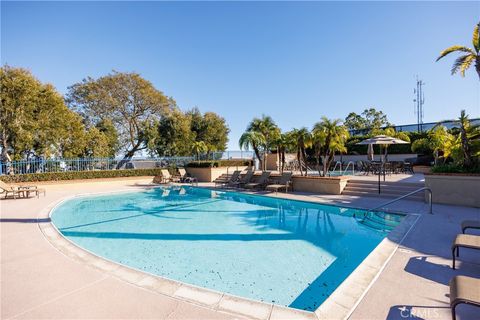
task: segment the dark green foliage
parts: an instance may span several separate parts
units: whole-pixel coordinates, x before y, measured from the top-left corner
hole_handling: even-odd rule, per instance
[[[6,175],[0,176],[0,180],[1,180],[7,183],[35,182],[40,181],[52,181],[69,180],[86,179],[109,178],[122,177],[145,176],[155,176],[161,174],[160,168],[156,168],[152,169],[135,169],[115,170],[93,171],[81,171],[59,172],[27,174],[13,175]]]
[[[450,163],[450,164],[441,165],[437,165],[431,168],[431,172],[434,173],[473,173],[480,174],[480,165],[475,166],[470,168],[466,168],[460,165],[454,163]]]
[[[198,168],[208,168],[216,167],[237,166],[251,166],[253,161],[249,160],[209,160],[207,161],[198,161],[190,162],[187,166],[187,167]]]

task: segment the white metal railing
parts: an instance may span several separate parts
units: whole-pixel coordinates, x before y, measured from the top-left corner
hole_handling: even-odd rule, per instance
[[[344,170],[343,169],[342,175],[345,175],[346,171],[347,172],[350,165],[352,166],[352,173],[354,176],[355,172],[355,163],[353,161],[349,161],[347,164],[347,165]]]
[[[423,187],[416,190],[406,194],[402,196],[382,204],[382,205],[376,207],[369,210],[370,211],[374,211],[385,207],[386,206],[404,199],[418,193],[423,191],[427,191],[428,193],[429,214],[433,214],[433,209],[432,198],[433,194],[431,189],[427,187]]]

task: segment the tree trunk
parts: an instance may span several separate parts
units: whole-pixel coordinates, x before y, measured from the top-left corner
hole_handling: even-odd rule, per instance
[[[479,77],[480,80],[480,55],[477,55],[476,60],[475,66],[476,68],[477,73]]]

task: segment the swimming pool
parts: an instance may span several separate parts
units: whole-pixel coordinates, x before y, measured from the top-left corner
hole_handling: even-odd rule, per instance
[[[154,188],[146,191],[74,198],[63,203],[55,208],[51,215],[52,221],[63,235],[80,246],[100,256],[149,273],[234,295],[310,311],[314,311],[363,260],[401,220],[404,216],[378,212],[374,213],[361,210],[230,192],[220,192],[194,187]]]

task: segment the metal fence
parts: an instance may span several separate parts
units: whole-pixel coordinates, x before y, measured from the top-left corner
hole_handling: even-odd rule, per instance
[[[133,158],[119,165],[122,160],[121,158],[88,158],[66,159],[46,159],[40,158],[25,160],[5,162],[0,162],[0,175],[11,174],[45,173],[50,172],[84,171],[105,170],[130,169],[144,169],[175,166],[185,166],[190,162],[196,160],[214,160],[237,159],[253,159],[253,153],[246,151],[226,151],[200,155],[197,157],[192,156],[186,157],[169,157]]]

